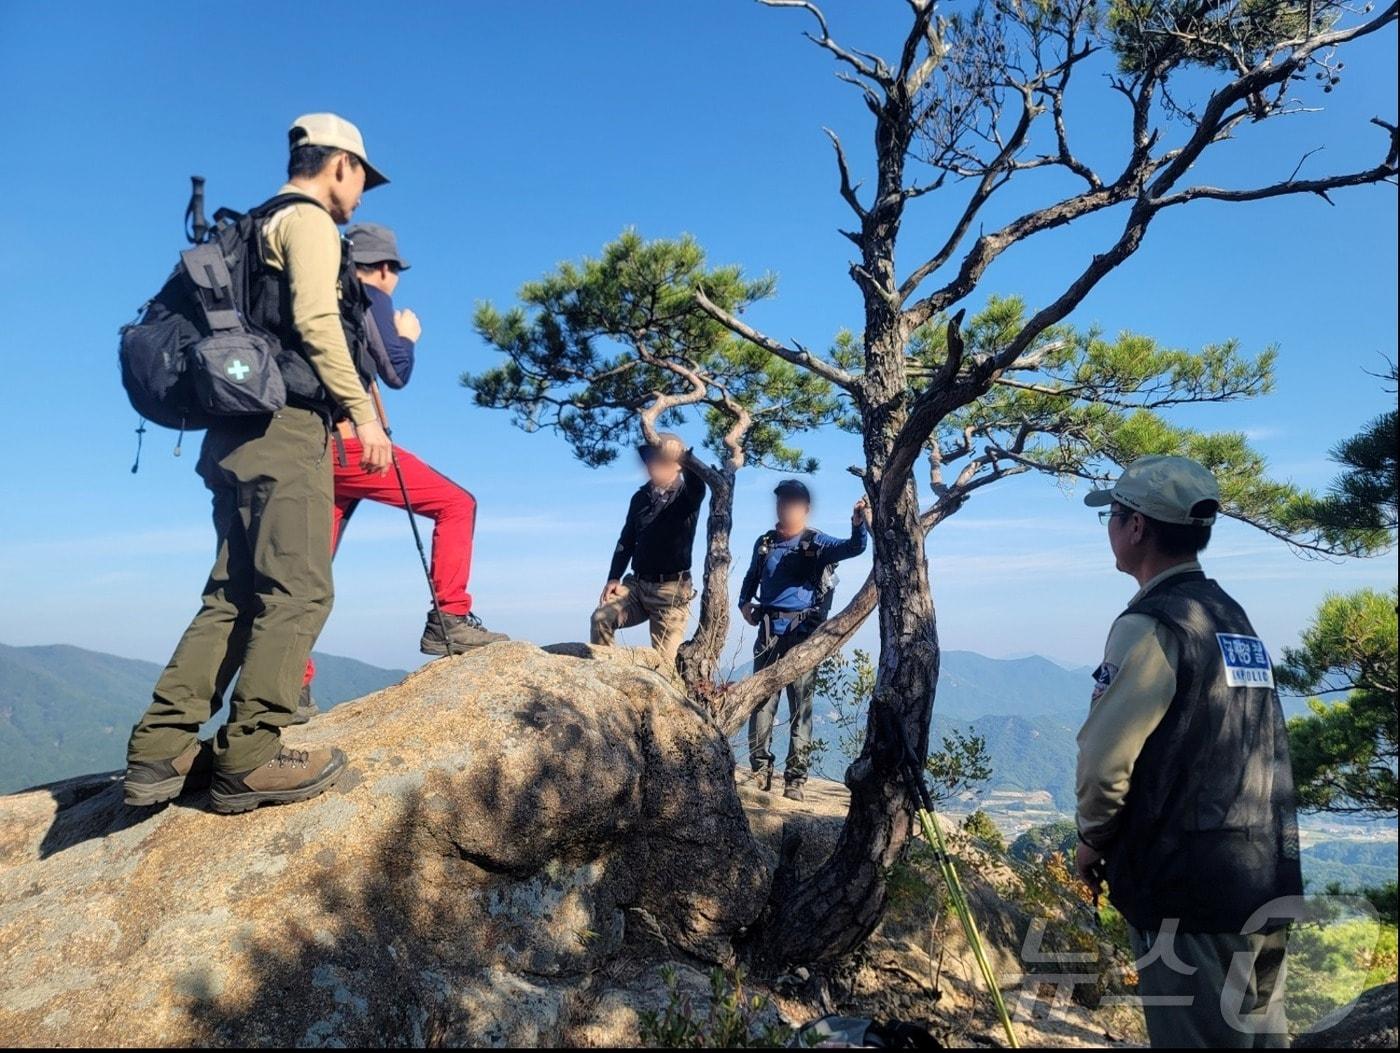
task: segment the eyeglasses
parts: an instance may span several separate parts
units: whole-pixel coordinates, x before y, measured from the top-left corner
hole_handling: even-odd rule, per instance
[[[1101,523],[1106,525],[1111,522],[1114,518],[1130,518],[1134,513],[1130,511],[1103,510],[1098,512],[1098,517]]]

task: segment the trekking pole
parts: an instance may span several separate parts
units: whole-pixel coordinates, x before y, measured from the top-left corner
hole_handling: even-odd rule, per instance
[[[921,773],[914,750],[902,725],[897,718],[890,718],[902,745],[904,758],[901,768],[916,806],[916,813],[925,837],[932,848],[949,894],[949,900],[958,917],[1006,1034],[1010,1048],[1020,1048],[1012,1023],[974,918],[942,833],[934,817],[932,801]]]
[[[456,654],[440,605],[439,599],[432,579],[430,562],[423,543],[404,477],[395,450],[391,449],[391,462],[399,487],[432,601],[433,610],[441,627],[449,656]],[[371,384],[370,394],[387,437],[392,435],[377,384]]]
[[[205,179],[200,176],[191,176],[191,196],[186,213],[186,236],[191,243],[197,245],[203,243],[209,233],[209,225],[205,215]]]

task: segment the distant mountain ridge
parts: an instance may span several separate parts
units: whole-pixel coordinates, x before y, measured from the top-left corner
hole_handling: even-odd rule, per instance
[[[126,735],[144,706],[161,669],[158,664],[64,645],[14,647],[0,644],[0,793],[86,772],[116,768],[123,763]],[[986,736],[994,761],[993,788],[1048,789],[1061,807],[1072,802],[1072,787],[1065,784],[1064,771],[1073,771],[1073,735],[1087,710],[1091,685],[1086,670],[1072,670],[1038,655],[999,660],[969,651],[944,651],[933,730],[938,737],[956,726]],[[350,658],[317,654],[316,698],[323,707],[371,693],[404,679],[405,671],[379,668]]]
[[[932,724],[932,749],[940,748],[941,737],[955,729],[984,738],[992,769],[992,776],[983,789],[1028,792],[1043,790],[1050,793],[1058,810],[1072,814],[1076,804],[1075,775],[1077,752],[1077,729],[1048,714],[1029,716],[988,714],[969,721],[935,714]]]
[[[935,715],[971,719],[984,716],[1013,714],[1024,717],[1051,716],[1077,727],[1087,715],[1093,683],[1088,668],[1070,669],[1039,655],[1005,659],[991,658],[972,651],[948,650],[942,653],[940,674],[934,709]]]
[[[0,644],[0,794],[88,772],[119,768],[123,764],[126,740],[132,725],[144,708],[163,667],[155,663],[111,655],[68,645],[16,647]],[[384,669],[350,658],[317,653],[316,698],[323,707],[366,695],[404,679],[407,671]]]
[[[969,651],[944,650],[931,727],[931,749],[938,750],[943,737],[956,730],[985,738],[993,773],[984,790],[1048,791],[1061,811],[1073,811],[1077,730],[1087,715],[1092,684],[1088,668],[1069,669],[1038,654],[1000,660]],[[833,724],[830,703],[816,699],[814,736],[827,742],[827,752],[817,760],[821,773],[839,781],[848,762],[835,747],[840,737]]]

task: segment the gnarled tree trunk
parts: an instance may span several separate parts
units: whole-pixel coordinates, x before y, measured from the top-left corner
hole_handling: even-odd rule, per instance
[[[678,655],[678,669],[689,691],[702,700],[709,700],[717,694],[717,685],[724,680],[723,653],[730,626],[729,579],[732,562],[731,539],[735,472],[706,468],[702,473],[709,489],[706,529],[706,549],[701,587],[699,620],[694,635],[681,646]]]
[[[874,206],[861,212],[861,265],[851,270],[863,294],[865,371],[852,392],[860,407],[865,461],[864,482],[873,512],[873,579],[879,597],[880,659],[862,753],[845,775],[852,798],[849,812],[832,856],[812,875],[789,889],[785,880],[774,884],[785,892],[760,930],[754,957],[765,965],[833,957],[849,952],[869,935],[880,919],[886,898],[886,873],[910,836],[913,814],[901,772],[904,755],[899,727],[923,757],[941,659],[918,498],[909,465],[907,347],[909,329],[898,302],[894,252],[904,206],[904,164],[914,126],[908,93],[895,89],[884,98],[875,123],[878,179]]]
[[[883,473],[906,421],[903,326],[899,317],[881,298],[867,296],[867,370],[862,386],[865,481],[874,516],[874,586],[879,596],[880,659],[862,753],[845,775],[851,794],[850,810],[832,855],[815,873],[793,885],[785,879],[774,884],[784,895],[772,905],[752,952],[762,967],[838,956],[858,947],[879,922],[886,898],[886,871],[897,859],[912,830],[912,811],[902,775],[903,747],[897,723],[923,757],[939,669],[940,653],[924,545],[925,533],[912,476],[906,471],[886,482]],[[889,221],[884,237],[868,237],[867,269],[873,276],[892,269],[888,253],[898,216]],[[899,171],[889,175],[898,186]]]

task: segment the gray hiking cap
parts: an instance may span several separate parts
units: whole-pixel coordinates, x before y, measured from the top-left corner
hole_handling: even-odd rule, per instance
[[[1220,503],[1219,486],[1213,474],[1198,462],[1179,456],[1154,455],[1139,458],[1129,465],[1112,487],[1092,490],[1084,497],[1084,503],[1091,507],[1105,506],[1115,502],[1156,520],[1173,524],[1207,526],[1215,522]]]
[[[362,223],[350,227],[346,232],[346,237],[350,240],[352,260],[357,264],[371,266],[384,262],[394,263],[400,271],[409,269],[409,265],[399,254],[396,237],[392,229],[378,224]]]

